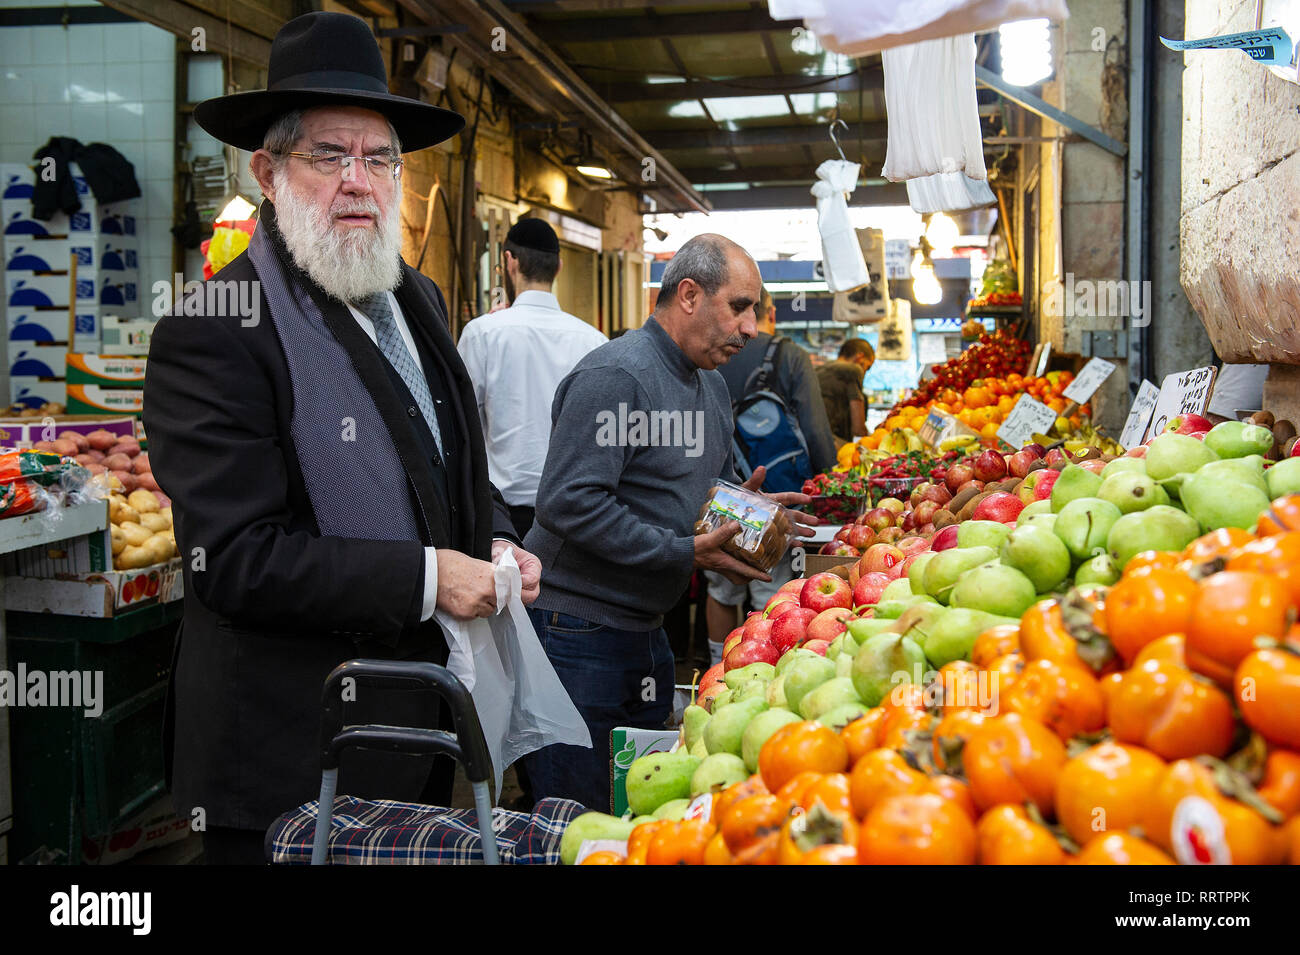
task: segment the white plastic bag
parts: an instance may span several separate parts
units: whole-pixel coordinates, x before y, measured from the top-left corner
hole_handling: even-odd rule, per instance
[[[447,635],[450,650],[447,667],[470,691],[483,730],[495,773],[495,799],[500,799],[502,770],[523,756],[547,745],[558,743],[591,747],[589,731],[547,658],[521,600],[521,576],[512,548],[504,551],[494,567],[498,612],[492,617],[461,621],[440,610],[434,615]]]
[[[850,219],[845,196],[856,188],[860,164],[837,160],[827,160],[819,165],[816,171],[818,180],[810,190],[815,197],[818,216],[818,227],[822,242],[825,279],[831,292],[846,292],[862,287],[871,281],[856,232]]]

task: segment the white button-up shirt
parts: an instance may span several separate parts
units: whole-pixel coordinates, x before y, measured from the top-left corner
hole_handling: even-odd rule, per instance
[[[605,335],[588,323],[561,310],[553,293],[531,290],[519,293],[511,307],[475,318],[463,329],[458,348],[474,386],[486,448],[490,478],[511,506],[534,506],[549,444],[552,402],[559,383],[587,353],[608,341]]]

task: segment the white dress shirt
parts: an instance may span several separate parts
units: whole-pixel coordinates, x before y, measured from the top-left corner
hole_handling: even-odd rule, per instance
[[[431,618],[435,614],[438,588],[436,548],[425,547],[425,580],[421,619],[422,622]],[[388,298],[397,328],[408,350],[418,367],[422,369],[423,365],[412,336],[396,297],[389,291]],[[355,307],[348,305],[349,310],[358,324],[371,340],[377,344],[377,335],[372,321]]]
[[[474,386],[486,448],[490,478],[510,506],[534,506],[551,433],[551,408],[558,385],[582,357],[609,340],[591,324],[562,311],[554,294],[530,289],[519,294],[511,307],[473,319],[463,331],[457,347]]]

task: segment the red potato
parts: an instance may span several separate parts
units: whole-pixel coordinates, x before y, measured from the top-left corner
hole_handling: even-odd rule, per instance
[[[76,462],[84,466],[88,466],[91,464],[96,463],[89,453],[85,453],[75,455]]]
[[[92,448],[88,451],[86,453],[95,463],[102,464],[106,456],[106,454],[102,451],[96,450]]]
[[[161,508],[164,509],[172,506],[172,501],[166,494],[160,491],[153,491],[158,500]]]
[[[122,453],[119,452],[107,455],[102,463],[110,470],[115,471],[124,471],[129,473],[131,469],[131,461],[130,457]]]
[[[121,484],[125,493],[129,493],[137,488],[138,484],[137,478],[130,471],[110,468],[110,472]]]
[[[77,446],[79,454],[84,453],[90,449],[90,444],[88,438],[84,435],[76,431],[69,430],[65,430],[57,434],[58,439],[65,439],[74,441]]]
[[[86,436],[89,443],[90,448],[96,450],[103,452],[108,452],[119,440],[119,436],[102,428],[91,432]]]
[[[148,452],[143,452],[133,459],[133,469],[135,473],[139,474],[147,472],[151,472],[151,466],[149,460]]]
[[[41,441],[33,443],[32,450],[53,453],[55,452],[54,443],[53,441]]]
[[[160,490],[159,486],[151,472],[146,471],[136,475],[137,482],[139,487],[155,492]]]
[[[96,463],[90,463],[85,465],[92,475],[104,474],[107,473],[107,469],[102,464]]]
[[[132,439],[123,439],[107,451],[110,456],[119,453],[127,455],[129,457],[136,457],[141,451],[139,444]]]
[[[75,442],[68,439],[58,439],[52,443],[52,451],[66,457],[72,457],[78,454],[79,450]]]

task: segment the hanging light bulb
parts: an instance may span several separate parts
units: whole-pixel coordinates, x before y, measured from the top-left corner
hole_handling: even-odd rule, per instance
[[[918,304],[925,305],[936,305],[943,299],[943,290],[937,278],[933,264],[927,262],[920,268],[920,274],[913,279],[913,297]]]
[[[1010,22],[999,26],[999,46],[1002,65],[1002,77],[1007,83],[1017,86],[1029,86],[1042,82],[1052,75],[1052,54],[1048,19],[1033,19]]]
[[[237,192],[218,214],[215,221],[222,222],[236,222],[250,219],[257,208]]]
[[[933,248],[934,252],[942,257],[949,257],[960,235],[958,227],[953,219],[945,213],[939,212],[932,216],[926,229],[925,236]]]

